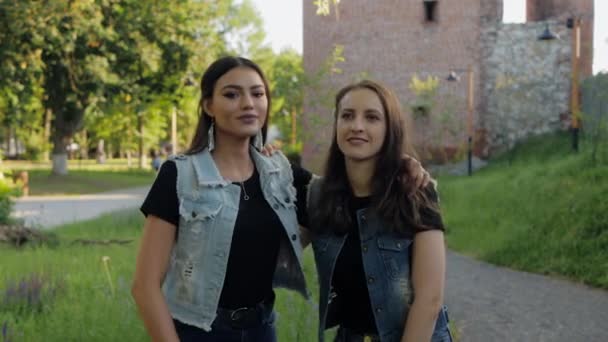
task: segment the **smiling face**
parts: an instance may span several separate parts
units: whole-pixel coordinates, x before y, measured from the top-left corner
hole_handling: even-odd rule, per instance
[[[376,159],[383,145],[387,131],[386,116],[382,103],[378,95],[372,90],[365,88],[355,88],[344,95],[340,101],[337,113],[336,130],[336,138],[337,144],[344,157],[353,161],[362,161],[372,159]]]
[[[228,136],[239,139],[246,139],[256,135],[261,129],[267,118],[268,100],[263,81],[259,74],[254,70],[248,67],[243,66],[234,68],[220,77],[215,85],[212,98],[204,101],[205,112],[215,119],[216,139]]]

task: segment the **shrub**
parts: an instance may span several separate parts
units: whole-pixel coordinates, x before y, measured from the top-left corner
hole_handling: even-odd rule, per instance
[[[10,220],[10,214],[14,203],[11,197],[18,194],[18,190],[14,184],[9,180],[5,178],[0,178],[0,224],[8,224]]]

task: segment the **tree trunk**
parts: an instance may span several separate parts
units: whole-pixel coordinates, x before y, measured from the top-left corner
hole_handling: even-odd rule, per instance
[[[57,175],[68,175],[68,167],[67,162],[68,158],[66,149],[70,138],[68,137],[59,137],[55,136],[53,140],[53,144],[52,163],[52,174]]]
[[[43,160],[45,161],[49,161],[50,159],[50,152],[48,147],[50,142],[51,136],[52,111],[49,107],[45,110],[44,129],[44,133],[43,138],[44,142],[46,145],[43,154]]]
[[[173,155],[177,154],[178,147],[177,144],[177,110],[175,106],[173,106],[173,108],[171,118],[171,149],[170,154]]]
[[[139,153],[139,168],[142,169],[146,168],[147,164],[147,160],[145,151],[144,140],[144,126],[143,113],[139,113],[138,119],[139,141],[138,151]]]
[[[131,168],[132,164],[131,151],[129,150],[126,151],[127,164],[128,168]]]
[[[104,140],[102,139],[101,138],[98,142],[96,152],[96,160],[98,164],[104,164],[106,160],[106,155],[104,145]]]

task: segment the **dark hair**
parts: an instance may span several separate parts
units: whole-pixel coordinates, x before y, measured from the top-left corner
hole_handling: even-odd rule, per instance
[[[199,119],[195,134],[188,149],[185,154],[194,154],[203,150],[208,146],[208,133],[212,120],[211,116],[204,111],[204,101],[212,98],[217,80],[231,70],[238,67],[247,67],[257,72],[263,82],[268,103],[266,119],[262,127],[262,132],[263,142],[265,142],[271,105],[271,100],[268,83],[260,67],[252,61],[243,57],[228,56],[217,59],[206,70],[202,77],[200,86],[201,90],[201,95],[197,110],[199,115]]]
[[[346,173],[345,158],[337,143],[337,121],[341,101],[346,94],[357,89],[367,89],[372,91],[378,96],[384,111],[387,128],[383,144],[379,152],[372,180],[371,208],[387,225],[386,230],[406,234],[413,230],[428,229],[420,220],[420,210],[431,209],[438,212],[436,203],[430,200],[424,190],[417,189],[408,173],[407,162],[404,158],[404,152],[413,157],[417,155],[409,139],[410,134],[405,131],[411,129],[411,125],[406,124],[407,117],[402,113],[398,99],[391,90],[380,84],[369,80],[364,80],[344,87],[338,92],[335,99],[334,120],[334,132],[325,167],[325,172],[320,191],[323,197],[323,203],[310,203],[318,206],[311,211],[313,220],[317,229],[339,233],[345,233],[354,226],[349,211],[350,199],[353,195]]]

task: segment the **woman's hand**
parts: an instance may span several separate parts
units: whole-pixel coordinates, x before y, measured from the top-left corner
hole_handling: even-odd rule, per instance
[[[406,154],[405,154],[403,158],[406,162],[407,174],[409,174],[411,178],[411,181],[414,185],[413,191],[427,187],[431,182],[436,187],[436,180],[432,179],[429,173],[422,166],[420,162],[416,159]]]
[[[260,152],[264,155],[268,157],[269,157],[273,154],[278,151],[280,151],[280,146],[270,143],[266,143],[268,144],[264,145]]]

